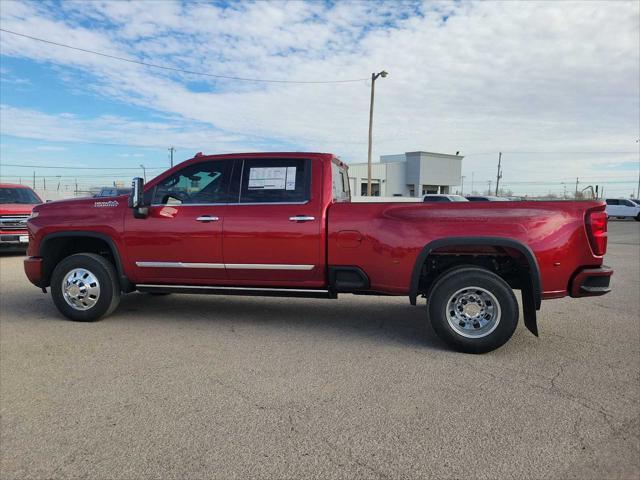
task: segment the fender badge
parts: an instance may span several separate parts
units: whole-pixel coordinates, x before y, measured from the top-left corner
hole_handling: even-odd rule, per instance
[[[99,208],[112,207],[116,207],[120,204],[119,203],[118,201],[98,201],[94,202],[94,207]]]

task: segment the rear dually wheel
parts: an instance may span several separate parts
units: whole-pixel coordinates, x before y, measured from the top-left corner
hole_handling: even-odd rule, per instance
[[[434,284],[429,294],[427,302],[428,316],[437,335],[449,345],[459,351],[470,353],[485,353],[500,347],[511,338],[517,325],[519,313],[517,301],[512,289],[501,277],[486,269],[473,266],[456,268],[441,275]]]

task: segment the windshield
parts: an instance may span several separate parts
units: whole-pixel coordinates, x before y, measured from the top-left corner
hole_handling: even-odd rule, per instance
[[[0,189],[0,204],[38,204],[42,202],[38,196],[31,190],[27,188],[20,188],[4,187]]]

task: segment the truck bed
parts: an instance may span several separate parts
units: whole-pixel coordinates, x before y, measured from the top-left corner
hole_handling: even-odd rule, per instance
[[[496,237],[511,239],[523,244],[532,251],[540,268],[542,298],[555,298],[567,295],[571,279],[577,268],[602,266],[603,258],[593,254],[585,227],[586,212],[604,210],[604,203],[599,201],[558,201],[538,202],[526,201],[521,202],[473,202],[421,204],[393,203],[333,203],[328,210],[328,264],[343,266],[358,266],[369,275],[372,290],[405,294],[409,291],[413,269],[417,258],[426,245],[443,239],[464,238],[469,240]],[[451,251],[453,247],[444,247],[439,251]],[[454,247],[460,252],[463,247]]]

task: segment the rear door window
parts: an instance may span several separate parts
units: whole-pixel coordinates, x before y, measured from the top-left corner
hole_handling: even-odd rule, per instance
[[[239,162],[241,166],[239,203],[301,203],[310,200],[311,161],[307,159],[286,159],[249,159]]]

